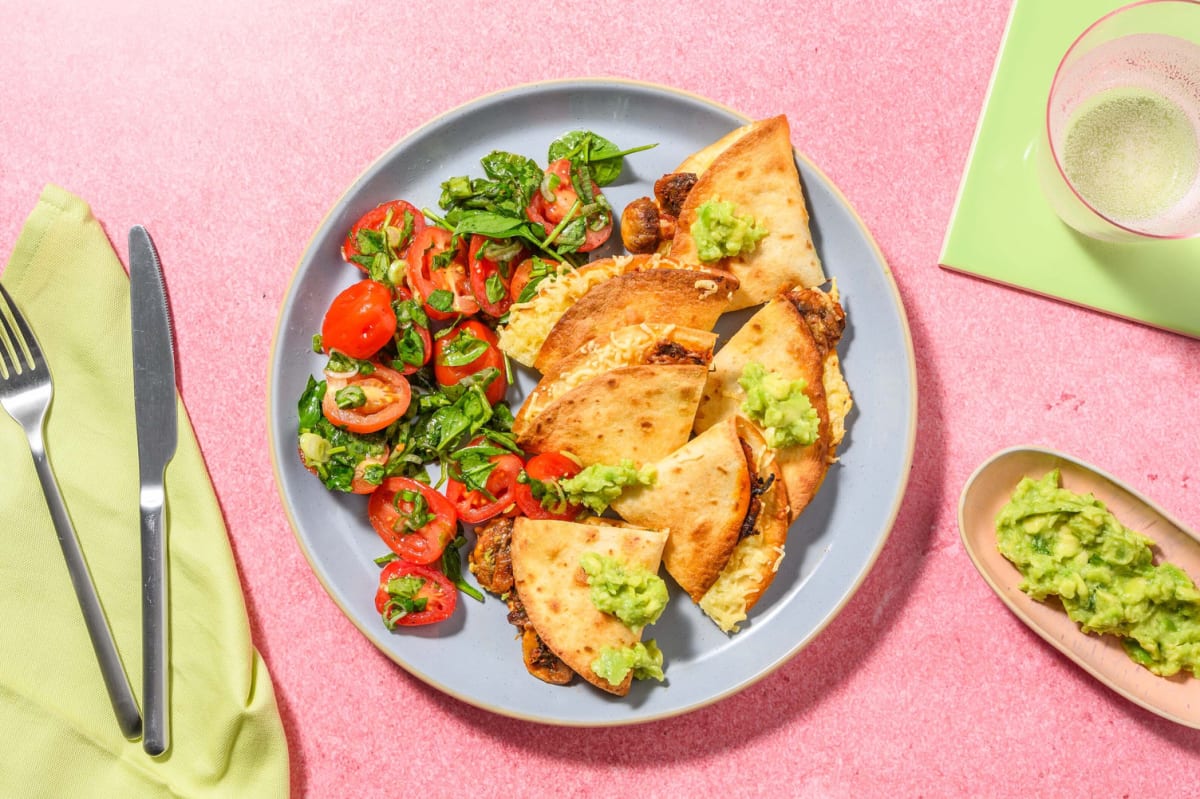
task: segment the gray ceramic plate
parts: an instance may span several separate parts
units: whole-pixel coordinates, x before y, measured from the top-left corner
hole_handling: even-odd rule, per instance
[[[636,683],[627,698],[613,698],[578,680],[571,687],[548,686],[527,674],[502,601],[491,596],[481,605],[464,596],[452,621],[392,634],[384,628],[373,606],[379,570],[372,560],[387,551],[366,521],[365,498],[329,494],[302,467],[296,454],[296,403],[310,374],[319,374],[324,360],[311,352],[311,340],[331,299],[359,274],[340,260],[339,247],[345,232],[362,213],[383,201],[402,197],[421,207],[435,208],[441,181],[452,175],[480,175],[479,158],[494,149],[511,150],[545,162],[548,143],[571,129],[591,129],[624,147],[658,141],[659,147],[629,157],[624,175],[605,191],[617,209],[652,191],[652,181],[747,119],[710,101],[659,86],[602,79],[526,85],[488,96],[447,113],[409,135],[368,168],[325,218],[297,269],[281,310],[270,364],[268,408],[272,455],[280,492],[298,540],[316,575],[339,607],[372,642],[408,672],[460,700],[509,716],[565,725],[612,725],[642,722],[687,712],[735,693],[771,672],[808,643],[844,606],[864,578],[891,530],[908,478],[915,437],[916,385],[911,340],[899,295],[884,260],[864,226],[837,189],[804,158],[797,158],[809,202],[815,243],[829,275],[837,278],[849,322],[840,348],[844,371],[856,401],[841,456],[814,502],[793,526],[779,575],[738,634],[727,638],[678,590],[658,624],[647,631],[665,652],[667,681]],[[520,374],[514,408],[533,383],[533,373]],[[723,319],[718,331],[728,331],[739,319]]]

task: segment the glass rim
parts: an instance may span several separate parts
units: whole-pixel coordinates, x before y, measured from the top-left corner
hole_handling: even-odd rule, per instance
[[[1138,0],[1117,8],[1099,17],[1077,35],[1058,62],[1047,97],[1044,118],[1045,134],[1052,161],[1062,180],[1075,198],[1089,211],[1105,223],[1125,232],[1141,238],[1167,240],[1175,240],[1193,238],[1200,234],[1200,228],[1190,233],[1155,233],[1127,225],[1117,221],[1098,209],[1080,194],[1066,173],[1051,135],[1051,117],[1052,99],[1065,65],[1082,42],[1097,28],[1113,18],[1138,7],[1157,5],[1170,5],[1193,6],[1200,10],[1200,0]]]

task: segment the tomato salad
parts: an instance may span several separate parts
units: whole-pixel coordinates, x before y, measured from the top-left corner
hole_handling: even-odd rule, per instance
[[[313,351],[327,357],[321,381],[311,376],[299,401],[298,450],[303,463],[329,490],[367,495],[366,517],[390,552],[375,562],[382,567],[375,602],[387,629],[439,622],[454,613],[459,589],[481,602],[484,596],[462,578],[460,549],[468,544],[463,525],[476,525],[500,515],[566,519],[578,517],[582,507],[567,502],[557,482],[580,473],[580,465],[559,452],[525,456],[512,433],[513,414],[506,400],[513,378],[511,365],[498,346],[496,332],[512,304],[532,298],[538,284],[580,264],[612,235],[615,213],[601,189],[620,176],[624,156],[655,145],[623,150],[595,133],[574,130],[550,144],[546,168],[521,155],[496,150],[480,160],[485,177],[454,176],[441,184],[438,214],[398,198],[369,210],[350,228],[340,251],[344,260],[360,270],[359,278],[334,298],[313,341]],[[437,467],[438,481],[431,482],[430,467]]]

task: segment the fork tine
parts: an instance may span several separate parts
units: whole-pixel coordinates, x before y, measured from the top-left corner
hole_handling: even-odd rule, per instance
[[[40,348],[32,331],[18,308],[5,288],[0,283],[0,297],[3,301],[0,311],[0,320],[3,324],[4,342],[13,370],[18,374],[24,373],[25,369],[36,370],[42,359]],[[7,379],[9,375],[5,374],[3,378]],[[22,363],[21,355],[26,360]],[[7,363],[0,366],[8,367]]]
[[[13,342],[14,334],[8,319],[11,314],[11,299],[0,283],[0,379],[7,380],[17,364],[17,357]]]

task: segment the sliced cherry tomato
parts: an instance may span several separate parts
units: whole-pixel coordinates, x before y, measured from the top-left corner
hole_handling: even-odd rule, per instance
[[[489,402],[494,405],[503,400],[508,388],[508,381],[505,374],[504,361],[495,332],[479,320],[467,320],[458,324],[446,335],[436,340],[434,346],[434,374],[438,384],[444,387],[455,385],[465,379],[489,367],[495,367],[499,373],[484,391]]]
[[[398,372],[382,365],[375,364],[371,374],[357,374],[350,376],[326,374],[326,390],[322,403],[322,410],[326,418],[334,425],[355,433],[371,433],[382,429],[401,417],[408,408],[411,400],[411,390],[407,379]]]
[[[341,249],[343,259],[367,273],[375,253],[383,252],[392,260],[392,256],[402,257],[413,237],[426,227],[424,215],[414,206],[404,200],[394,200],[379,205],[365,214],[351,227]],[[406,213],[411,217],[411,229],[405,237]]]
[[[454,479],[448,479],[446,492],[448,498],[454,505],[461,520],[472,524],[477,524],[497,516],[515,506],[516,481],[524,465],[519,457],[510,453],[491,456],[488,460],[493,466],[484,485],[485,491],[467,488],[464,483]]]
[[[515,493],[518,506],[527,517],[535,519],[546,519],[570,521],[578,517],[581,507],[563,501],[555,502],[550,500],[551,508],[542,503],[547,495],[537,496],[532,482],[518,482]],[[559,453],[543,453],[531,457],[525,467],[525,474],[530,481],[552,484],[559,480],[577,475],[582,469],[576,462]]]
[[[414,237],[407,254],[407,281],[415,296],[419,296],[430,318],[441,321],[451,319],[458,315],[469,316],[479,312],[479,305],[470,291],[468,283],[465,248],[460,240],[452,254],[446,255],[455,245],[452,234],[441,227],[427,227]]]
[[[385,284],[370,280],[360,280],[337,295],[331,304],[324,318],[321,335],[322,346],[325,352],[336,350],[350,357],[362,360],[369,359],[381,348],[391,340],[396,328],[396,318],[391,305],[392,292]]]
[[[452,504],[441,494],[429,486],[409,478],[396,476],[388,478],[371,494],[368,503],[368,517],[373,527],[390,549],[402,558],[414,563],[427,564],[438,559],[457,531],[457,514]]]
[[[554,186],[549,190],[555,199],[547,200],[540,189],[535,191],[526,211],[528,217],[533,221],[541,224],[549,236],[562,221],[580,199],[571,181],[571,165],[569,159],[560,159],[551,163],[545,171],[548,183]],[[588,252],[602,245],[611,235],[613,228],[613,216],[610,209],[604,212],[605,223],[597,229],[592,226],[598,216],[591,214],[585,223],[585,242],[578,248],[578,252]],[[592,192],[595,197],[602,196],[600,188],[593,180]]]
[[[418,301],[414,300],[410,292],[402,286],[396,286],[395,291],[395,300],[393,304],[397,319],[397,326],[394,336],[397,354],[392,364],[401,374],[408,375],[413,373],[429,362],[433,352],[431,333],[427,325],[428,319]]]
[[[467,259],[471,290],[483,313],[497,318],[506,313],[513,301],[513,296],[510,292],[510,282],[512,266],[521,262],[525,253],[524,248],[517,249],[507,260],[499,261],[488,258],[484,248],[495,240],[479,235],[472,235]]]
[[[519,302],[522,293],[531,280],[534,266],[534,258],[528,258],[521,262],[514,270],[510,282],[510,292],[513,302]]]
[[[385,565],[381,573],[375,602],[377,610],[390,630],[394,626],[415,626],[439,622],[451,616],[457,604],[457,591],[451,582],[440,572],[427,566],[402,560],[392,561]]]

